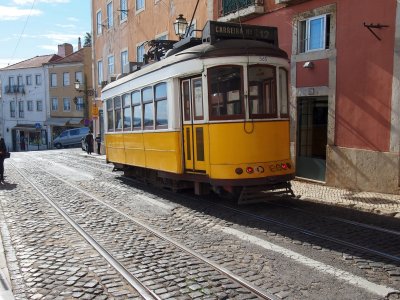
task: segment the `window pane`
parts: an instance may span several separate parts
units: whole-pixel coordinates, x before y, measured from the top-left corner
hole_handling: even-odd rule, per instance
[[[140,92],[138,91],[136,91],[131,94],[132,98],[132,105],[138,104],[141,103],[140,96]]]
[[[120,109],[121,107],[121,99],[118,95],[118,97],[115,97],[114,100],[114,108],[116,109]]]
[[[324,43],[324,29],[323,31],[324,25],[324,18],[317,18],[319,19],[314,19],[309,21],[309,38],[308,49],[310,50],[323,49]]]
[[[156,100],[159,99],[167,98],[167,92],[166,83],[162,83],[157,85],[156,84],[155,91],[155,98]]]
[[[193,93],[192,93],[194,101],[194,114],[196,119],[202,118],[203,116],[203,105],[202,86],[202,80],[200,79],[194,79],[193,82]]]
[[[130,106],[131,103],[130,94],[124,94],[122,97],[122,105],[123,107]]]
[[[156,104],[156,125],[159,126],[168,125],[168,119],[167,104],[167,100],[163,100],[161,101],[157,101]]]
[[[97,33],[98,35],[102,33],[102,14],[100,10],[97,14]]]
[[[134,128],[138,129],[138,128],[140,129],[142,125],[142,114],[141,105],[138,105],[133,107],[133,124]]]
[[[142,95],[143,103],[146,102],[152,101],[153,99],[153,97],[152,88],[146,88],[142,90]]]
[[[115,110],[115,128],[118,129],[122,129],[122,114],[121,109],[117,109],[119,110]]]
[[[126,107],[126,109],[125,107],[123,111],[124,123],[124,129],[130,129],[131,125],[131,109],[130,107]]]
[[[275,88],[275,67],[267,66],[258,65],[254,66],[250,66],[248,70],[249,90],[249,100],[250,116],[257,115],[256,118],[267,117],[276,117],[277,106],[276,103],[277,102]]]
[[[242,114],[243,101],[242,92],[242,67],[236,66],[228,66],[209,69],[209,76],[208,76],[210,84],[209,90],[210,96],[209,95],[210,103],[210,113],[211,117],[222,117],[225,119],[230,116],[236,116],[236,118]]]
[[[111,2],[107,4],[107,27],[110,28],[113,26],[113,11],[112,2]]]
[[[114,121],[113,110],[109,110],[108,112],[107,110],[107,122],[108,126],[107,127],[109,131],[115,130],[114,129]]]
[[[152,127],[154,122],[153,117],[153,103],[148,103],[144,105],[144,126],[147,127]]]
[[[184,120],[187,121],[191,119],[190,116],[190,81],[184,81],[182,84],[183,101],[184,109]]]

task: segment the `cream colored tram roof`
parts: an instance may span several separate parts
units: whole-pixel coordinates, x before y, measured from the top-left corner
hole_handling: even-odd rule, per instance
[[[164,69],[175,64],[198,58],[204,59],[205,58],[228,56],[259,55],[287,58],[287,53],[271,44],[253,40],[224,40],[214,44],[204,43],[184,50],[174,54],[158,62],[144,66],[143,68],[105,86],[102,91],[102,99],[104,99],[118,95],[121,88],[120,86],[135,79],[152,73],[159,70]]]

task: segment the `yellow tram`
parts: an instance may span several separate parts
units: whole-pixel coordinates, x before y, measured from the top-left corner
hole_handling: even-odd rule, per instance
[[[105,141],[107,161],[113,163],[116,169],[122,170],[128,175],[133,175],[175,189],[193,187],[196,194],[206,193],[211,189],[221,194],[240,195],[241,202],[245,200],[245,191],[283,188],[290,192],[290,181],[294,176],[294,169],[290,156],[288,90],[288,55],[278,47],[277,29],[273,27],[234,24],[209,21],[203,30],[201,39],[187,38],[174,44],[167,41],[153,42],[153,51],[148,55],[157,60],[105,86],[102,92],[105,116]],[[160,53],[166,54],[160,59]]]

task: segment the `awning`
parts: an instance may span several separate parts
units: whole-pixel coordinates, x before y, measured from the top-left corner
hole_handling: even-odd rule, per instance
[[[82,118],[48,118],[44,123],[45,125],[60,126],[73,125],[77,125],[81,124],[82,120]]]

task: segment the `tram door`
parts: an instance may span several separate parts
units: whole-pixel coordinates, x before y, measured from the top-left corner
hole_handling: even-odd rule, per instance
[[[181,82],[181,94],[183,114],[184,159],[185,165],[185,172],[190,173],[199,173],[203,174],[206,173],[205,139],[207,138],[207,133],[204,121],[203,94],[202,93],[202,77],[197,77],[195,78],[186,79]]]

